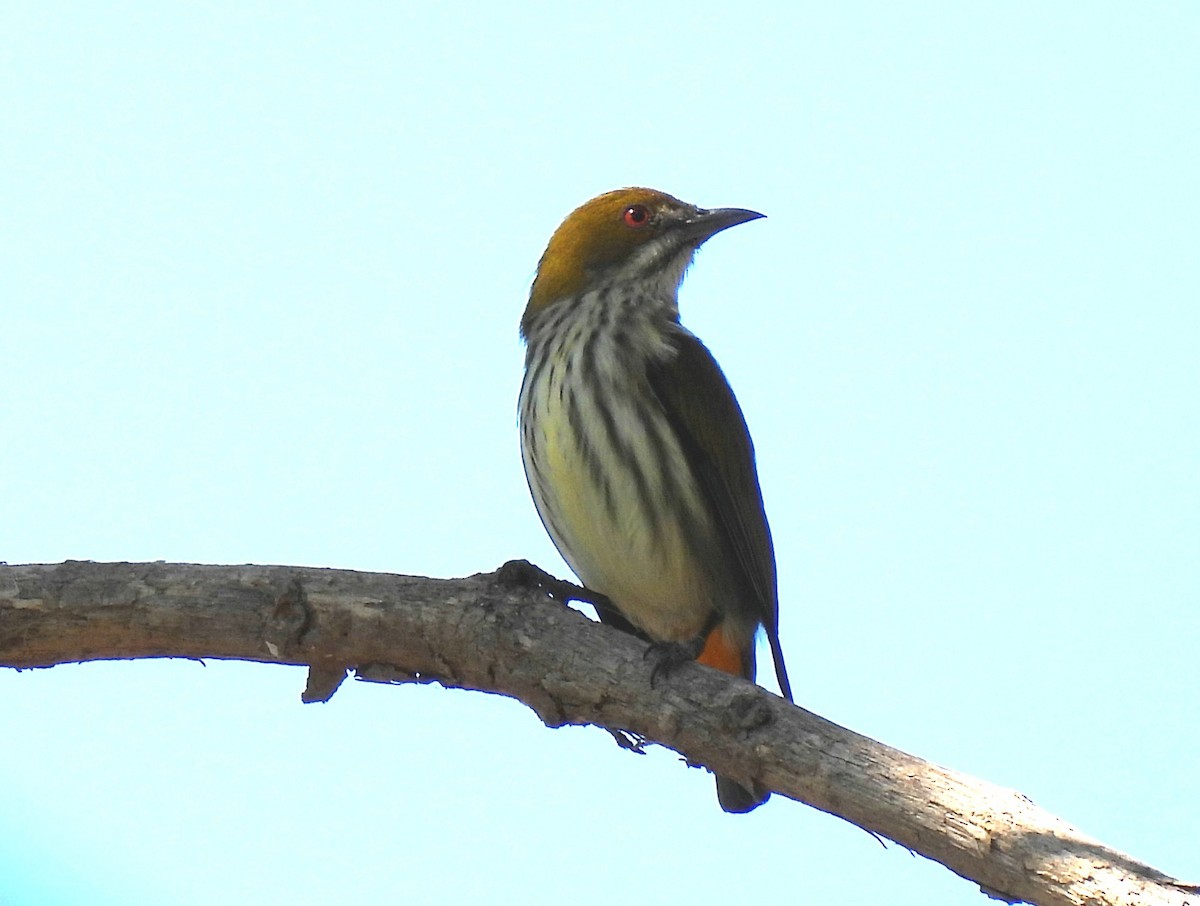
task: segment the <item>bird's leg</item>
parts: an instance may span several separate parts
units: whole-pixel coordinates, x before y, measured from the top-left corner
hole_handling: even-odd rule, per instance
[[[660,676],[667,677],[681,664],[696,660],[704,650],[708,638],[720,622],[720,613],[714,609],[710,614],[698,635],[691,639],[682,641],[669,641],[651,642],[643,657],[656,659],[650,675],[652,688]]]
[[[605,595],[556,577],[526,560],[513,560],[505,563],[495,572],[498,583],[511,587],[535,588],[544,590],[551,598],[565,604],[573,600],[593,605],[601,622],[648,641],[645,635],[635,628],[620,612]]]
[[[596,594],[583,587],[558,578],[526,560],[512,560],[503,564],[496,572],[496,581],[503,586],[519,588],[542,589],[552,598],[564,604],[573,599],[597,606],[593,598]]]

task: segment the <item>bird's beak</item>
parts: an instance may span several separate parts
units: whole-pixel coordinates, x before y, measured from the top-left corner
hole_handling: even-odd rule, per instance
[[[717,233],[734,226],[765,217],[765,215],[751,210],[736,208],[719,208],[717,209],[695,209],[684,216],[680,223],[680,230],[690,239],[698,245]]]

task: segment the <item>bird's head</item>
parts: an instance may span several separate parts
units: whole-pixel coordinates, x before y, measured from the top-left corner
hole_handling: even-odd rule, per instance
[[[645,188],[623,188],[597,196],[573,211],[554,232],[540,261],[522,323],[522,333],[527,335],[531,320],[553,302],[610,284],[631,281],[644,282],[663,292],[674,294],[697,249],[710,237],[727,228],[765,216],[753,211],[735,208],[701,209],[659,191]]]

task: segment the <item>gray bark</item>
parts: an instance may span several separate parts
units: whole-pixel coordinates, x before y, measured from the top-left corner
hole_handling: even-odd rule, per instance
[[[833,814],[935,860],[1000,899],[1054,906],[1121,904],[1200,905],[1200,891],[1092,839],[1022,795],[937,766],[840,727],[739,679],[688,663],[652,687],[643,642],[590,620],[550,598],[545,589],[513,587],[492,573],[451,580],[294,567],[69,562],[57,565],[0,566],[0,667],[31,668],[85,660],[158,657],[230,659],[310,666],[306,701],[326,700],[351,668],[364,678],[396,682],[426,682],[511,696],[529,705],[547,725],[594,724],[608,729],[627,745],[654,742],[747,785],[752,783]]]

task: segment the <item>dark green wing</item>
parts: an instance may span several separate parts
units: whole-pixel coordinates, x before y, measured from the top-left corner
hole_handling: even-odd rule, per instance
[[[730,549],[725,553],[738,572],[736,579],[746,598],[740,606],[752,606],[755,618],[766,628],[781,691],[790,702],[792,697],[778,635],[778,601],[774,554],[757,475],[753,445],[740,407],[715,358],[695,336],[681,327],[672,339],[677,354],[648,370],[649,383],[696,470],[696,479],[723,532]]]

